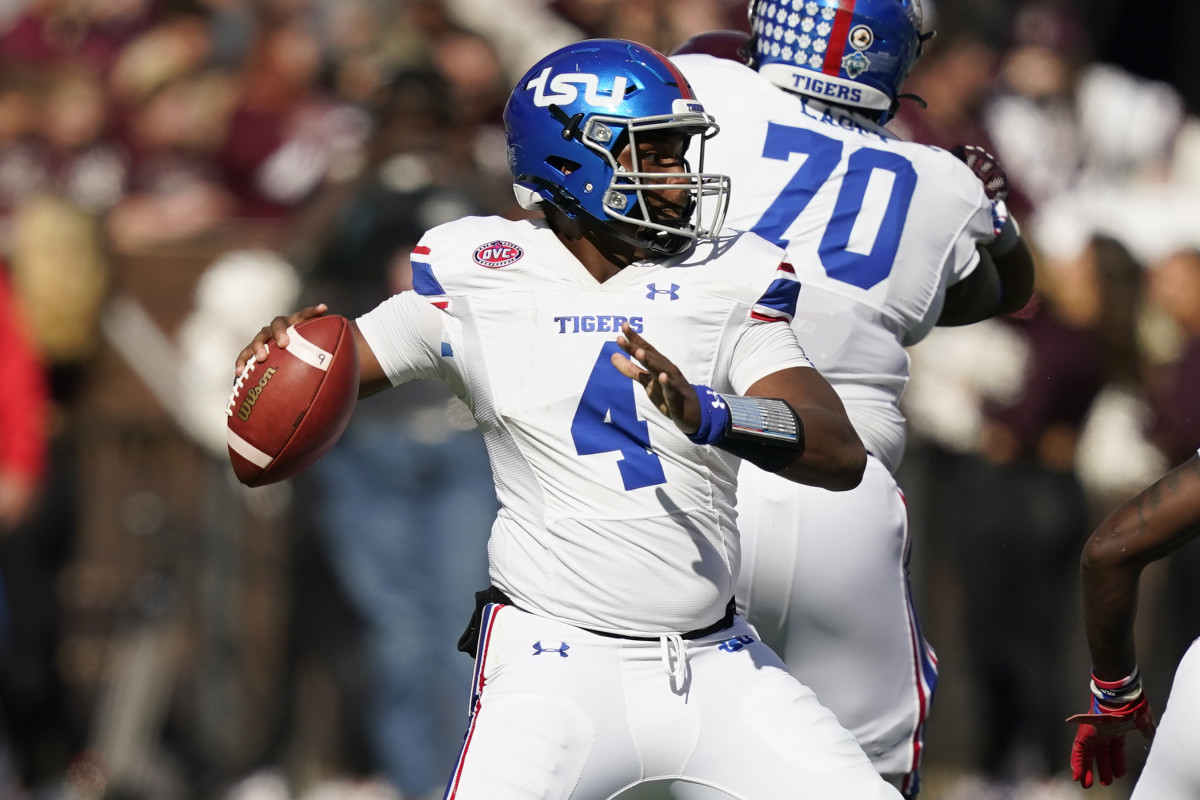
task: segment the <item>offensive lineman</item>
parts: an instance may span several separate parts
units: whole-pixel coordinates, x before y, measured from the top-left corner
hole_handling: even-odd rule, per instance
[[[909,589],[907,513],[894,476],[905,447],[905,421],[898,404],[909,374],[906,347],[920,341],[934,325],[960,325],[1019,310],[1032,294],[1033,262],[1002,202],[1006,180],[992,157],[977,148],[966,148],[961,159],[939,149],[899,140],[883,127],[898,103],[900,87],[924,43],[919,0],[750,0],[751,39],[742,49],[751,66],[728,59],[731,32],[713,32],[710,50],[700,36],[681,47],[673,59],[723,127],[709,151],[709,165],[731,177],[733,187],[727,221],[734,228],[754,231],[786,248],[803,286],[792,325],[812,362],[834,386],[870,455],[862,484],[852,492],[835,494],[787,482],[745,463],[739,472],[738,511],[745,549],[737,595],[740,608],[791,669],[858,738],[879,772],[911,798],[919,792],[924,726],[937,677],[936,657],[922,635]]]
[[[1093,664],[1091,713],[1071,717],[1068,721],[1079,725],[1071,756],[1073,778],[1089,789],[1097,777],[1104,786],[1125,774],[1125,734],[1137,730],[1153,742],[1143,770],[1133,790],[1131,800],[1192,800],[1200,796],[1200,740],[1196,735],[1196,716],[1200,706],[1200,640],[1194,641],[1179,663],[1160,725],[1156,729],[1154,715],[1142,689],[1133,636],[1140,576],[1145,566],[1172,553],[1200,534],[1200,455],[1194,455],[1117,508],[1090,536],[1081,555],[1082,592],[1086,637]]]
[[[414,291],[397,294],[355,322],[364,395],[417,378],[443,379],[470,405],[486,439],[501,507],[488,545],[492,580],[466,638],[475,641],[476,669],[469,728],[445,797],[457,800],[602,800],[650,778],[681,778],[743,800],[896,798],[899,794],[876,774],[859,745],[732,609],[740,554],[732,504],[739,457],[825,489],[846,490],[859,483],[866,455],[836,395],[803,354],[789,325],[799,288],[781,250],[751,234],[721,233],[728,179],[688,169],[683,155],[693,135],[703,143],[717,128],[668,59],[647,47],[615,40],[593,40],[562,48],[536,64],[515,88],[504,113],[516,194],[524,206],[545,211],[545,220],[515,222],[495,217],[462,219],[430,230],[413,253]],[[237,357],[238,367],[288,343],[287,326],[325,311],[321,305],[271,321]]]

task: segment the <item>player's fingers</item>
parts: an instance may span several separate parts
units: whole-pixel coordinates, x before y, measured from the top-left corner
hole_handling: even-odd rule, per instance
[[[1113,742],[1097,747],[1095,754],[1095,770],[1099,778],[1100,783],[1106,786],[1111,784],[1113,780],[1112,751]]]
[[[627,322],[622,324],[622,334],[628,345],[623,344],[622,347],[648,370],[653,373],[665,371],[672,372],[678,372],[671,361],[667,359],[639,334],[634,331]]]
[[[270,323],[270,339],[274,340],[275,344],[282,348],[286,348],[291,341],[286,332],[289,327],[296,325],[305,320],[315,317],[324,315],[328,309],[327,304],[322,303],[315,306],[310,306],[286,316],[277,316]]]
[[[1113,779],[1119,778],[1125,775],[1126,771],[1126,756],[1123,736],[1117,739],[1112,743],[1111,752],[1111,766]]]
[[[611,362],[623,375],[644,385],[648,384],[652,378],[651,374],[637,365],[633,360],[619,353],[613,353],[611,357]]]

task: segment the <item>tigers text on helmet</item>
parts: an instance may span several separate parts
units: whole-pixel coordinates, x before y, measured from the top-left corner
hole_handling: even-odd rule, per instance
[[[901,85],[921,52],[924,40],[933,34],[922,35],[923,20],[920,0],[749,0],[748,14],[755,44],[753,66],[767,79],[784,89],[831,103],[867,110],[882,124],[888,120],[895,109]]]
[[[530,211],[545,200],[573,219],[581,215],[618,238],[661,256],[685,251],[694,239],[714,237],[723,225],[730,183],[727,176],[689,170],[677,173],[644,172],[638,160],[637,136],[649,132],[676,132],[685,137],[699,136],[698,171],[703,169],[704,141],[718,132],[718,126],[695,97],[683,76],[665,56],[646,46],[624,40],[598,39],[578,42],[555,51],[538,62],[519,81],[504,110],[509,162],[518,201]],[[645,192],[685,190],[689,209],[678,219],[656,216],[646,201]],[[625,169],[616,159],[627,146],[632,150],[633,171]]]

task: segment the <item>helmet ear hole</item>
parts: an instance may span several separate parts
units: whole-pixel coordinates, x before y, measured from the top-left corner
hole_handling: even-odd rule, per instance
[[[565,158],[560,156],[552,155],[545,159],[545,163],[550,167],[562,175],[566,176],[580,169],[581,165],[577,162]]]

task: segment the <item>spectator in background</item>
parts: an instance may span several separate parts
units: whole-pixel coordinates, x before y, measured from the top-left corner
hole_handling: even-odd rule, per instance
[[[44,154],[53,188],[87,213],[101,215],[116,204],[124,192],[128,168],[127,158],[111,135],[109,102],[105,86],[95,72],[64,66],[51,75],[44,103],[42,131],[45,148]]]
[[[1095,520],[1075,468],[1076,445],[1093,402],[1106,384],[1138,382],[1141,373],[1135,333],[1143,268],[1118,241],[1097,236],[1074,258],[1046,263],[1039,277],[1039,295],[1019,317],[992,323],[986,348],[970,355],[986,373],[1005,352],[1014,364],[1014,382],[981,402],[975,453],[958,456],[938,474],[937,534],[953,564],[947,573],[962,581],[963,620],[958,635],[964,638],[978,718],[986,719],[969,762],[979,776],[960,785],[951,800],[1027,791],[1053,777],[1069,744],[1062,720],[1071,712],[1068,689],[1071,675],[1067,643],[1074,628],[1070,597],[1076,591],[1078,549]],[[934,391],[950,396],[955,389],[947,379],[925,372],[920,378]],[[914,359],[914,377],[919,374],[933,351]],[[912,414],[915,422],[929,417],[929,412]],[[942,410],[959,415],[968,410]]]
[[[0,794],[11,798],[42,787],[57,779],[82,743],[82,730],[71,721],[55,660],[58,637],[58,604],[54,591],[55,566],[61,558],[61,539],[39,523],[43,517],[41,499],[47,477],[49,400],[46,375],[17,295],[10,288],[7,265],[0,264],[0,373],[0,519],[0,759],[11,763],[11,772],[0,767]]]
[[[7,536],[28,520],[32,513],[46,464],[47,389],[40,358],[31,339],[19,301],[9,287],[7,266],[0,262],[0,351],[6,355],[0,362],[0,385],[5,389],[0,394],[0,453],[0,535]]]
[[[974,33],[962,30],[948,32],[938,29],[938,35],[927,43],[922,57],[916,64],[905,85],[906,94],[914,95],[924,101],[924,107],[910,96],[900,104],[888,128],[904,139],[949,149],[963,142],[976,142],[989,151],[995,149],[982,124],[981,112],[992,91],[998,57],[995,48]]]
[[[993,93],[999,55],[996,47],[974,30],[959,26],[946,30],[939,27],[937,36],[926,43],[924,52],[905,83],[906,94],[887,128],[903,139],[946,149],[968,142],[994,153],[998,150],[984,123],[983,113]],[[1007,205],[1017,219],[1027,219],[1031,206],[1015,179],[1011,184]]]
[[[1148,295],[1153,306],[1165,314],[1177,335],[1177,350],[1174,357],[1150,369],[1148,395],[1152,411],[1149,432],[1150,439],[1161,451],[1168,463],[1179,464],[1191,457],[1190,437],[1200,436],[1200,250],[1187,247],[1170,253],[1153,263],[1148,275]],[[1155,661],[1146,665],[1146,684],[1159,698],[1170,684],[1171,670],[1200,632],[1200,622],[1190,610],[1200,607],[1200,552],[1188,547],[1178,552],[1164,564],[1156,596],[1148,601],[1154,609],[1154,624],[1151,632]]]
[[[1136,179],[1162,176],[1170,163],[1184,118],[1183,103],[1177,92],[1166,84],[1144,80],[1117,67],[1093,62],[1087,32],[1076,8],[1063,0],[1035,0],[1020,7],[1014,17],[1009,44],[1000,64],[998,91],[984,114],[988,131],[1014,182],[1027,194],[1035,210],[1049,200],[1072,189],[1095,189],[1127,184]]]
[[[7,67],[0,69],[0,255],[7,254],[11,246],[12,218],[20,204],[45,183],[46,175],[38,144],[40,121],[38,94],[39,86],[33,70]]]
[[[1193,453],[1188,442],[1200,441],[1200,324],[1200,251],[1188,249],[1169,254],[1155,264],[1149,274],[1148,287],[1150,300],[1169,317],[1178,330],[1180,346],[1177,358],[1153,372],[1150,385],[1150,395],[1155,415],[1150,435],[1171,463],[1181,463]]]
[[[320,88],[321,49],[318,40],[296,21],[290,20],[265,27],[259,33],[242,70],[238,93],[220,151],[216,154],[224,182],[236,200],[235,214],[241,218],[286,220],[329,177],[336,179],[357,173],[361,148],[370,128],[364,113]]]

